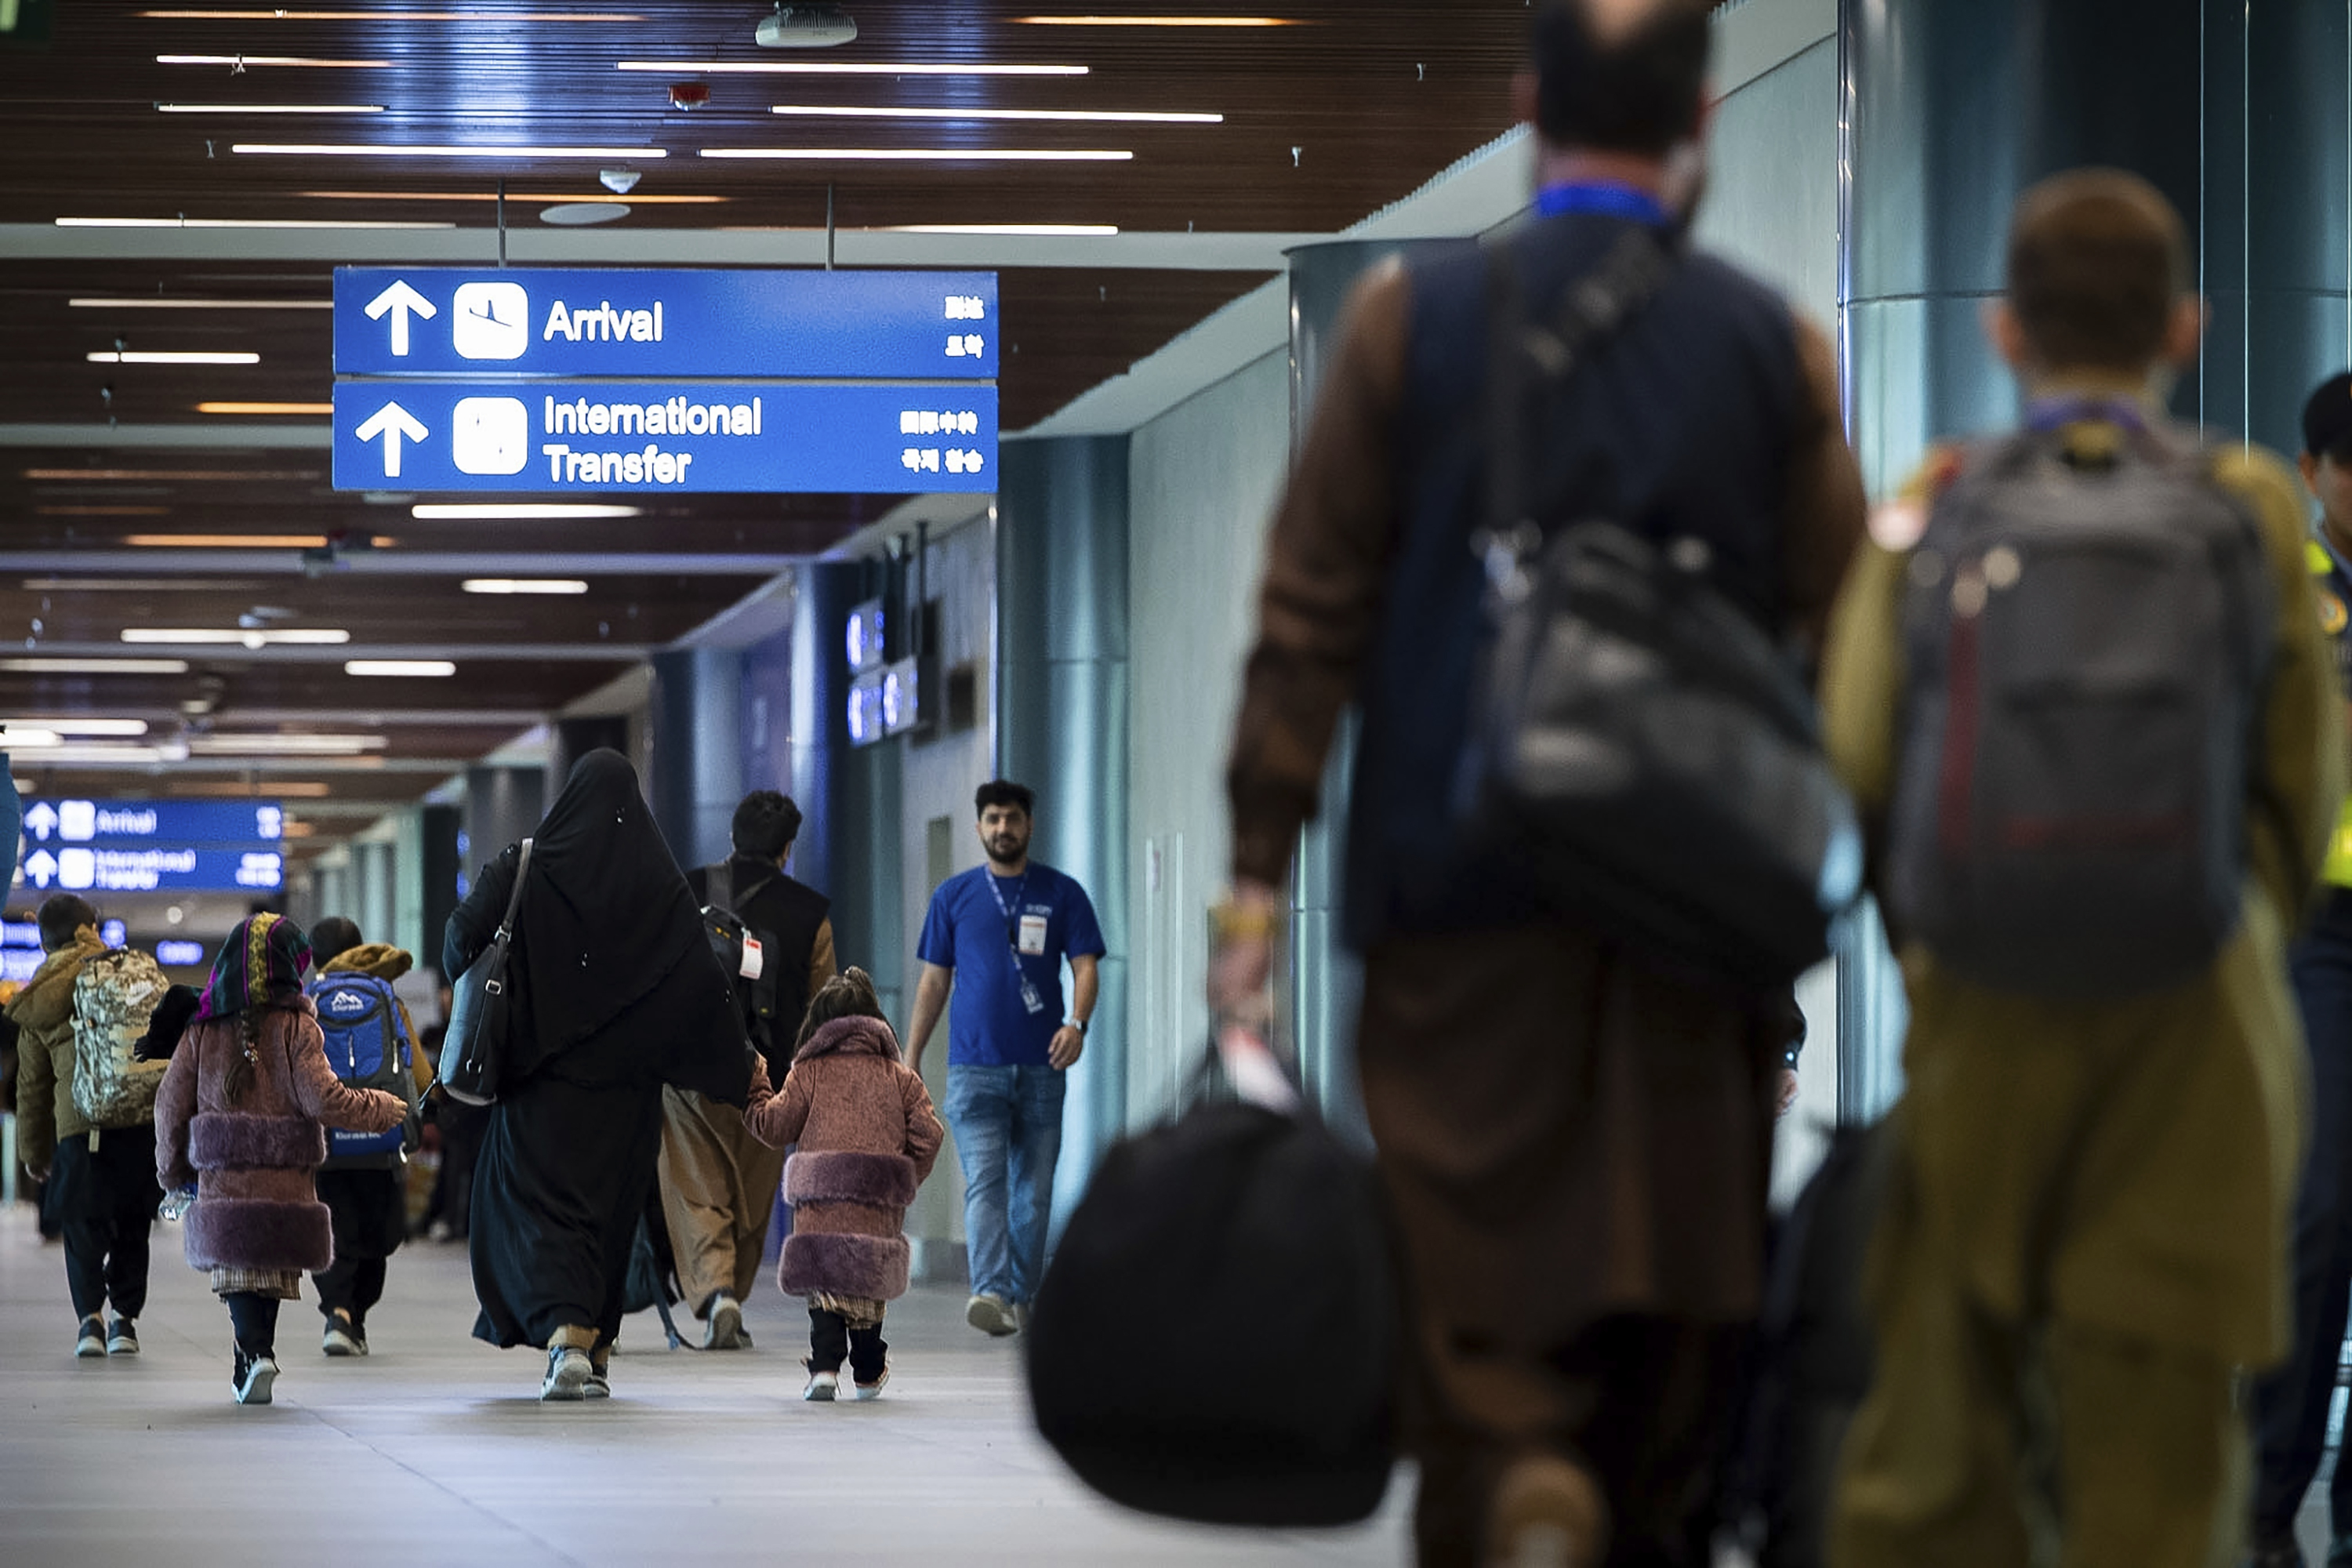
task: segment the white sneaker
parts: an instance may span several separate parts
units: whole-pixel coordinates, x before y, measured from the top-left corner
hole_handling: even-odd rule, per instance
[[[279,1369],[273,1357],[262,1356],[252,1359],[246,1366],[243,1378],[236,1385],[235,1397],[238,1404],[249,1405],[267,1405],[273,1402],[272,1388]]]
[[[81,1320],[79,1327],[75,1355],[79,1358],[103,1358],[107,1353],[105,1325],[101,1316],[94,1314]]]
[[[805,1402],[834,1402],[836,1397],[839,1381],[838,1373],[812,1371],[803,1394]]]
[[[362,1356],[367,1353],[363,1338],[359,1337],[350,1321],[338,1314],[328,1319],[323,1332],[321,1352],[329,1357],[340,1358]]]
[[[1007,1337],[1018,1331],[1013,1309],[1002,1300],[991,1294],[974,1294],[968,1301],[966,1316],[969,1325],[993,1337]]]
[[[589,1388],[595,1375],[588,1352],[572,1346],[559,1346],[550,1348],[548,1366],[540,1397],[544,1402],[576,1402],[589,1397]]]
[[[869,1402],[878,1399],[889,1379],[889,1370],[887,1366],[877,1379],[870,1384],[854,1381],[852,1386],[852,1399],[856,1402]]]
[[[703,1348],[707,1350],[731,1350],[740,1348],[743,1342],[740,1305],[730,1296],[722,1292],[715,1296],[705,1329]]]

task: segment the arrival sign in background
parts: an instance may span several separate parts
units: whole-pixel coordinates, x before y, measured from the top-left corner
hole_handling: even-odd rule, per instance
[[[577,495],[593,489],[698,492],[993,490],[996,451],[997,288],[993,273],[677,269],[339,268],[335,276],[335,487]]]
[[[20,880],[34,890],[101,891],[278,891],[283,886],[283,807],[277,800],[205,802],[41,798],[26,803]]]

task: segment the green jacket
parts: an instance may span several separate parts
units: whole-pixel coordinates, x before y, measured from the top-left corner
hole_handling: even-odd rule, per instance
[[[58,1140],[89,1132],[89,1127],[71,1099],[75,1045],[73,1028],[75,983],[88,960],[107,949],[94,935],[49,954],[5,1011],[20,1029],[17,1102],[18,1157],[28,1169],[38,1171],[50,1167]]]

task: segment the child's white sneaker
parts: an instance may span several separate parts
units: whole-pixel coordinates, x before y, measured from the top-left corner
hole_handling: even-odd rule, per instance
[[[839,1380],[837,1372],[826,1372],[811,1370],[803,1395],[805,1402],[834,1402],[837,1394]]]
[[[885,1386],[889,1380],[889,1372],[887,1366],[872,1384],[854,1380],[852,1396],[856,1402],[869,1402],[879,1398]]]
[[[248,1357],[240,1347],[236,1352],[236,1401],[241,1405],[264,1405],[272,1404],[274,1381],[279,1370],[273,1357],[268,1355]]]

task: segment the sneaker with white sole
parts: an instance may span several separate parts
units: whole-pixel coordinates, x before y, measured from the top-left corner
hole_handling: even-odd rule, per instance
[[[101,1358],[107,1353],[105,1326],[100,1315],[93,1314],[81,1320],[79,1326],[75,1354],[79,1358]]]
[[[279,1369],[273,1357],[267,1355],[248,1357],[240,1347],[236,1353],[235,1382],[235,1397],[237,1404],[248,1405],[265,1405],[273,1403],[273,1384]]]
[[[805,1402],[834,1402],[836,1397],[839,1382],[838,1372],[826,1372],[811,1370],[803,1395]]]
[[[363,1331],[339,1311],[327,1319],[322,1338],[322,1352],[329,1357],[339,1358],[364,1356],[367,1352]]]
[[[106,1352],[110,1356],[136,1356],[141,1349],[133,1319],[117,1318],[112,1322],[107,1334]]]
[[[557,1346],[550,1348],[548,1364],[540,1396],[543,1402],[577,1402],[590,1397],[589,1387],[594,1380],[594,1369],[587,1352],[574,1346]]]
[[[721,1291],[714,1298],[706,1324],[703,1344],[705,1350],[731,1350],[741,1348],[744,1342],[740,1305],[730,1295]]]
[[[967,1304],[966,1317],[968,1324],[993,1337],[1005,1337],[1016,1333],[1018,1330],[1013,1309],[1003,1300],[992,1294],[982,1293],[971,1296]]]
[[[852,1380],[852,1399],[856,1402],[870,1402],[879,1398],[891,1375],[887,1365],[880,1375],[871,1383]]]
[[[608,1363],[603,1364],[596,1363],[592,1358],[591,1373],[584,1396],[589,1400],[611,1398],[611,1389]]]

